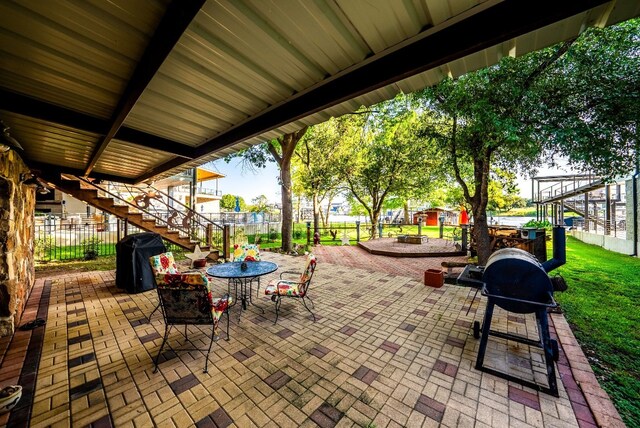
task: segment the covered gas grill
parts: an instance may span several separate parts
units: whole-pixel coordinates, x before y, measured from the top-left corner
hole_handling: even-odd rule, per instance
[[[553,233],[553,259],[542,264],[532,255],[523,250],[512,248],[499,250],[491,255],[485,267],[467,266],[458,279],[458,283],[479,288],[483,296],[488,298],[482,328],[476,320],[474,324],[474,337],[481,339],[475,367],[480,370],[543,392],[558,396],[558,391],[554,363],[558,357],[558,343],[550,338],[548,325],[547,308],[558,306],[553,297],[554,288],[548,272],[565,263],[565,236],[563,227],[555,227]],[[542,348],[544,352],[548,382],[547,387],[483,366],[488,340],[490,335]],[[535,313],[540,340],[532,340],[522,336],[490,330],[495,305],[507,311],[520,314]]]

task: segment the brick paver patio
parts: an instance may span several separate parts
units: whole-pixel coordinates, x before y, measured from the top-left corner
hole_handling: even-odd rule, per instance
[[[266,310],[249,309],[239,324],[232,311],[230,341],[218,340],[210,356],[209,373],[203,373],[204,355],[198,351],[163,354],[158,373],[153,373],[153,360],[161,343],[164,325],[158,312],[147,324],[145,318],[157,304],[155,290],[131,296],[114,286],[114,272],[95,272],[38,280],[21,324],[37,316],[48,319],[46,325],[1,340],[0,385],[20,383],[24,388],[24,397],[13,412],[0,416],[0,422],[12,427],[27,426],[109,426],[312,427],[354,426],[399,427],[403,426],[562,427],[622,424],[596,383],[561,314],[551,316],[561,340],[561,358],[558,364],[560,398],[549,396],[473,369],[478,345],[470,330],[473,321],[482,319],[484,300],[477,299],[471,306],[473,290],[450,285],[437,289],[424,286],[419,279],[425,268],[438,267],[441,259],[397,259],[371,255],[356,247],[317,247],[318,265],[310,293],[314,300],[317,323],[297,301],[283,301],[278,325],[274,325],[274,304],[262,295],[257,304]],[[541,383],[545,381],[541,350],[491,337],[486,363]],[[534,315],[513,315],[497,309],[492,327],[537,338]],[[301,270],[302,259],[265,252],[264,259],[278,263],[281,270]],[[190,335],[196,339],[209,333],[190,326]],[[226,284],[218,280],[219,291],[226,290]],[[582,394],[585,383],[592,389]],[[173,339],[181,336],[174,330]]]

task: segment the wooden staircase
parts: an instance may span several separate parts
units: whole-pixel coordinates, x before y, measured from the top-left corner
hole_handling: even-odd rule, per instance
[[[47,177],[46,181],[55,188],[102,211],[113,215],[128,222],[143,230],[161,235],[164,239],[189,251],[193,251],[196,245],[200,245],[202,251],[218,252],[219,257],[223,254],[222,249],[212,248],[205,242],[192,240],[184,231],[176,230],[165,221],[139,207],[115,196],[99,196],[101,188],[79,179],[70,179],[64,178],[54,179]]]

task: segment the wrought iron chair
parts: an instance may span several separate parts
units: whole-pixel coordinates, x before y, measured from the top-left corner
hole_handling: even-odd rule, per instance
[[[283,297],[295,298],[301,300],[305,308],[311,313],[314,323],[316,320],[315,316],[308,306],[305,299],[309,299],[313,308],[315,308],[312,300],[308,295],[308,289],[316,267],[316,257],[312,254],[308,254],[303,272],[297,280],[289,280],[283,279],[283,275],[290,274],[298,274],[298,272],[289,271],[285,271],[280,274],[280,279],[270,281],[265,290],[265,295],[270,295],[273,302],[275,302],[276,316],[274,324],[278,322],[279,310]]]
[[[259,249],[259,245],[255,244],[234,244],[233,259],[234,262],[255,261],[260,261],[261,259]],[[257,281],[256,297],[258,298],[259,294],[260,284],[260,277],[256,277],[251,280]],[[236,288],[236,300],[237,298],[237,286]]]
[[[218,325],[223,313],[227,317],[226,340],[229,340],[229,307],[232,302],[227,293],[221,298],[213,298],[209,281],[203,273],[198,271],[181,273],[177,272],[168,273],[156,272],[156,282],[159,302],[165,323],[165,331],[162,344],[154,361],[155,366],[154,373],[158,368],[158,362],[169,336],[172,327],[179,325],[185,325],[184,338],[194,347],[182,349],[206,351],[206,356],[204,372],[207,373],[208,369],[209,354],[214,341],[218,340]],[[204,349],[196,347],[188,338],[187,325],[212,325],[212,331],[208,348]],[[151,258],[152,267],[157,262],[160,268],[169,269],[175,266],[171,253],[165,253]]]

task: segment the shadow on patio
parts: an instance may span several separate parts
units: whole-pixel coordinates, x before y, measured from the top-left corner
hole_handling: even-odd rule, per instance
[[[40,317],[48,319],[45,327],[20,332],[0,343],[4,356],[0,372],[1,384],[21,383],[26,390],[17,408],[0,420],[10,426],[191,426],[377,426],[589,426],[596,423],[574,379],[563,350],[559,364],[560,399],[542,394],[473,369],[478,345],[471,332],[472,321],[481,319],[485,301],[478,298],[467,313],[473,294],[471,289],[448,285],[438,289],[423,286],[417,273],[434,264],[439,266],[440,259],[395,259],[373,256],[356,247],[318,247],[318,267],[310,289],[318,321],[313,323],[308,312],[296,301],[284,301],[277,326],[273,303],[262,295],[258,302],[266,311],[249,310],[238,325],[237,306],[232,308],[230,341],[219,340],[212,351],[208,374],[203,374],[204,358],[202,352],[179,352],[177,356],[166,354],[155,375],[152,361],[162,341],[163,321],[158,312],[147,325],[146,320],[158,301],[155,291],[129,295],[114,286],[114,272],[98,272],[57,277],[37,283],[21,323]],[[485,364],[540,382],[547,382],[541,350],[491,337]],[[493,328],[537,337],[534,315],[514,316],[497,308]],[[302,259],[264,252],[264,259],[278,263],[280,270],[298,270]],[[562,346],[576,346],[562,315],[552,315]],[[220,290],[227,289],[224,281],[213,281]],[[277,272],[263,279],[276,278]],[[192,325],[191,335],[198,333]]]

